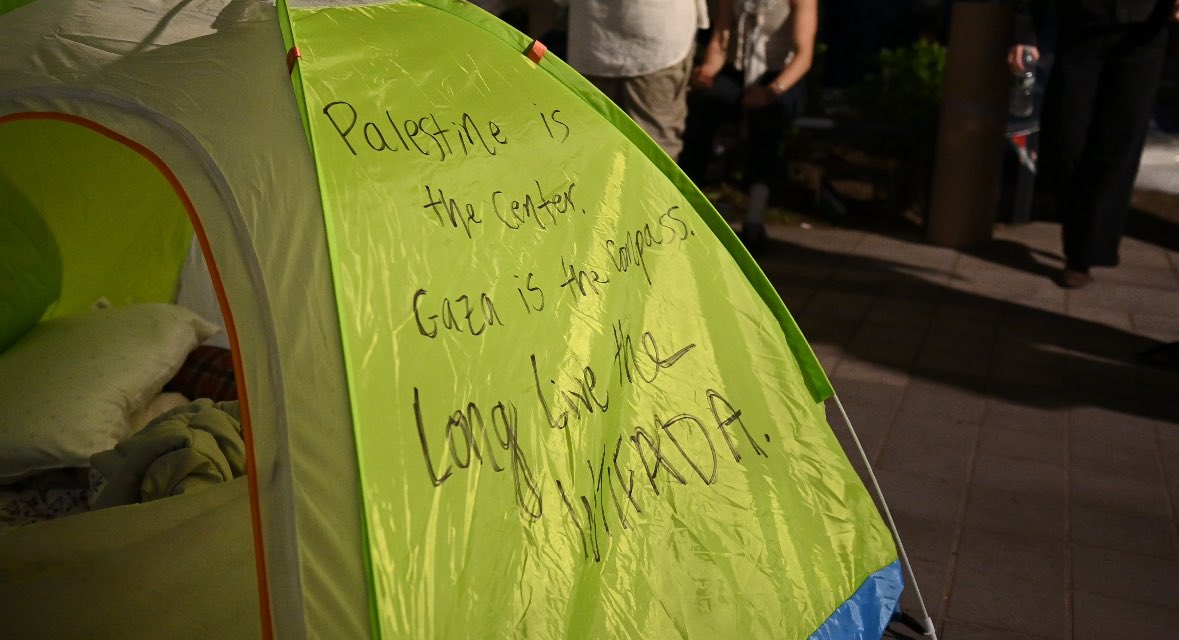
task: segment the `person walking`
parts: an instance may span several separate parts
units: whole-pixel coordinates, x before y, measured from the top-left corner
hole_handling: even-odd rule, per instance
[[[803,80],[812,63],[818,20],[817,0],[718,0],[712,35],[700,65],[692,71],[688,123],[684,150],[680,158],[681,167],[694,179],[701,180],[712,154],[713,139],[721,122],[744,119],[746,129],[745,177],[749,184],[749,199],[742,226],[742,238],[751,250],[758,249],[765,239],[764,216],[772,185],[781,180],[781,146],[786,128],[801,112],[804,103]]]
[[[687,107],[688,79],[692,64],[697,31],[708,26],[708,10],[704,0],[556,0],[568,4],[568,62],[632,118],[671,158],[676,158],[682,149]]]
[[[1082,287],[1092,282],[1091,267],[1116,267],[1133,188],[1164,63],[1170,21],[1179,20],[1179,0],[1064,0],[1053,3],[1058,33],[1055,60],[1046,91],[1042,129],[1045,171],[1059,195],[1065,265],[1056,282],[1064,288]],[[1051,8],[1046,0],[1014,0],[1014,43],[1008,54],[1008,64],[1013,72],[1023,72],[1025,53],[1034,62],[1040,58],[1036,28]]]

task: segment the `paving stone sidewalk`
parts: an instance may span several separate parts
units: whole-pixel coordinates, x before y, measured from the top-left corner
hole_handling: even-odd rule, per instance
[[[1135,356],[1162,341],[1179,341],[1179,226],[1164,226],[1166,238],[1126,239],[1120,268],[1095,271],[1096,283],[1079,290],[1062,290],[1051,279],[1061,266],[1058,225],[1034,223],[996,229],[994,243],[984,251],[968,253],[930,246],[922,240],[847,229],[774,225],[760,262],[817,352],[854,424],[885,491],[940,635],[947,640],[1177,638],[1179,630],[1179,370],[1141,365]],[[830,411],[832,426],[852,452],[838,412]],[[911,586],[902,601],[908,613],[919,614]]]

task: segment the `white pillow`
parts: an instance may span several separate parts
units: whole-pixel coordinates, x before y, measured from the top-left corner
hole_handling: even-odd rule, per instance
[[[39,323],[0,356],[0,483],[11,482],[43,470],[64,467],[86,467],[92,454],[109,449],[131,432],[130,417],[155,397],[197,345],[217,332],[218,328],[183,307],[164,304],[141,304],[94,311]]]
[[[144,406],[133,412],[129,417],[129,427],[128,436],[136,433],[142,429],[155,418],[168,411],[190,403],[190,399],[177,392],[163,392],[155,396]]]

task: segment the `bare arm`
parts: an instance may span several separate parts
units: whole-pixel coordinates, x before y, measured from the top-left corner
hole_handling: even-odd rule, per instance
[[[752,85],[748,87],[742,101],[743,106],[750,108],[764,107],[789,90],[803,78],[813,63],[814,49],[818,20],[817,0],[789,0],[792,6],[791,21],[793,36],[792,56],[777,77],[767,85]]]
[[[700,88],[710,88],[714,78],[724,66],[726,60],[732,29],[733,17],[732,0],[717,0],[712,4],[715,8],[712,18],[712,34],[701,65],[693,70],[690,80],[692,86]]]
[[[793,55],[776,79],[768,85],[777,96],[784,93],[800,81],[810,68],[813,62],[814,48],[818,22],[817,0],[791,0],[792,8],[793,42]]]

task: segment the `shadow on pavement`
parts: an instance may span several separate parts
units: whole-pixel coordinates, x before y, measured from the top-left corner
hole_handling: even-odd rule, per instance
[[[1143,208],[1152,204],[1159,198],[1167,197],[1163,194],[1151,194],[1142,198],[1150,198],[1150,203],[1140,201],[1131,211],[1127,221],[1126,236],[1135,238],[1140,240],[1173,251],[1179,251],[1179,199],[1174,196],[1169,196],[1176,204],[1165,209],[1147,210]],[[1174,212],[1168,212],[1172,207]]]
[[[1158,341],[1104,324],[1016,302],[1001,300],[953,288],[940,270],[916,268],[908,264],[771,240],[758,260],[822,360],[832,346],[858,360],[901,373],[986,396],[1046,409],[1091,406],[1152,419],[1179,422],[1179,371],[1140,365],[1135,358]],[[1029,249],[1017,243],[999,243],[985,252],[985,259],[1048,277],[1057,268],[1038,263]]]

